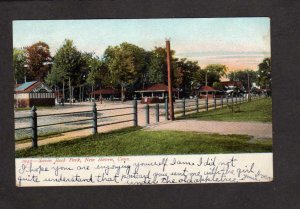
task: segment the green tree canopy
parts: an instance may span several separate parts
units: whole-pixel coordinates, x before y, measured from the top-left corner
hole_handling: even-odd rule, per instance
[[[190,61],[185,58],[179,59],[176,63],[175,76],[174,74],[175,80],[175,84],[177,84],[177,87],[181,88],[185,92],[189,92],[197,85],[198,81],[198,77],[197,77],[201,69],[197,61]]]
[[[257,82],[260,87],[265,88],[271,88],[272,84],[271,75],[271,59],[269,58],[265,58],[258,66],[259,68],[257,74]]]
[[[212,86],[214,87],[212,88],[214,88],[221,91],[224,90],[224,86],[219,82],[214,82]]]
[[[69,77],[73,84],[77,83],[79,81],[81,73],[81,54],[74,45],[72,40],[68,40],[66,39],[63,44],[57,51],[54,57],[53,65],[52,70],[50,74],[57,74],[49,76],[56,79],[59,78],[58,80],[62,81],[66,81]]]
[[[83,54],[82,58],[84,61],[86,66],[86,70],[83,71],[87,72],[87,74],[86,83],[91,86],[95,86],[97,84],[101,84],[105,77],[105,71],[104,64],[98,57],[91,54],[85,53],[87,54]]]
[[[140,78],[141,80],[143,70],[146,64],[145,60],[145,50],[135,45],[125,42],[117,46],[109,46],[105,51],[103,58],[104,62],[108,66],[109,79],[112,85],[120,85],[122,94],[122,102],[125,98],[125,88],[134,85]]]
[[[14,48],[13,51],[13,62],[14,78],[17,83],[22,83],[25,81],[26,71],[26,66],[25,68],[26,62],[26,54],[25,50],[21,49]]]
[[[221,77],[225,76],[227,72],[228,69],[226,65],[216,64],[209,64],[211,65],[207,65],[205,69],[204,68],[206,75],[207,85],[211,86],[214,82],[219,82]]]
[[[149,65],[148,73],[147,75],[149,79],[149,84],[163,83],[167,84],[168,80],[167,65],[167,57],[166,48],[162,47],[154,47],[156,48],[149,53],[151,53],[151,57]],[[174,50],[171,50],[171,70],[175,71],[176,67],[176,61],[178,61],[174,58],[175,52]]]
[[[255,82],[257,77],[257,72],[252,70],[246,69],[247,70],[243,70],[233,71],[227,74],[227,78],[231,81],[241,81],[245,89],[248,89],[248,74],[249,76],[249,84],[251,89],[253,82]]]

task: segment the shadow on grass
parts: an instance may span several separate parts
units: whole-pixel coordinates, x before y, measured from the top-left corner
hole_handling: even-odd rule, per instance
[[[55,144],[42,146],[36,149],[31,149],[21,150],[16,152],[16,157],[49,157],[53,156],[57,157],[74,156],[121,156],[144,155],[179,154],[206,154],[229,153],[245,153],[272,152],[272,142],[269,140],[264,142],[260,141],[254,143],[250,143],[251,137],[246,135],[230,135],[206,134],[194,132],[172,131],[147,131],[141,130],[141,127],[130,127],[106,133],[102,133],[69,141],[60,142]]]

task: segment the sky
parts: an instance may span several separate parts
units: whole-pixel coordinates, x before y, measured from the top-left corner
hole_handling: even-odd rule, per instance
[[[147,50],[151,50],[158,46],[164,47],[166,38],[170,39],[171,43],[171,49],[176,51],[175,57],[198,61],[199,65],[203,68],[209,64],[224,64],[228,67],[230,71],[248,69],[256,70],[259,63],[265,58],[270,56],[270,19],[266,17],[256,18],[185,18],[155,19],[108,19],[86,20],[21,20],[13,22],[13,46],[19,48],[29,46],[39,41],[43,41],[49,45],[52,57],[54,56],[57,50],[63,43],[65,39],[71,39],[79,50],[85,52],[93,52],[100,57],[103,55],[104,51],[109,45],[114,46],[126,42],[134,44]]]

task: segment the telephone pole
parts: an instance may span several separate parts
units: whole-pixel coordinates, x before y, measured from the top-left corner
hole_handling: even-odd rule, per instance
[[[172,81],[171,64],[171,60],[170,45],[170,41],[168,38],[166,41],[167,63],[168,77],[168,86],[169,106],[169,118],[172,122],[174,119],[174,109],[173,104],[172,85]]]

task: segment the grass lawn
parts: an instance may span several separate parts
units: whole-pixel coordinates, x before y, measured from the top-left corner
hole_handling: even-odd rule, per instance
[[[227,108],[225,102],[224,104],[224,108],[221,109],[211,110],[204,112],[190,114],[185,116],[184,119],[193,119],[204,120],[227,121],[248,121],[267,122],[271,122],[272,120],[272,102],[271,98],[263,98],[265,99],[261,99],[241,104],[240,105],[240,111],[234,112],[232,112],[230,108]]]
[[[271,152],[272,152],[272,140],[250,141],[251,137],[242,135],[229,135],[207,134],[203,134],[191,132],[169,131],[149,131],[133,127],[107,133],[104,133],[78,139],[71,141],[67,141],[49,145],[42,146],[36,149],[29,149],[16,151],[16,157],[49,157],[78,156],[111,156],[134,155],[149,155],[172,154],[190,154],[235,153]]]

